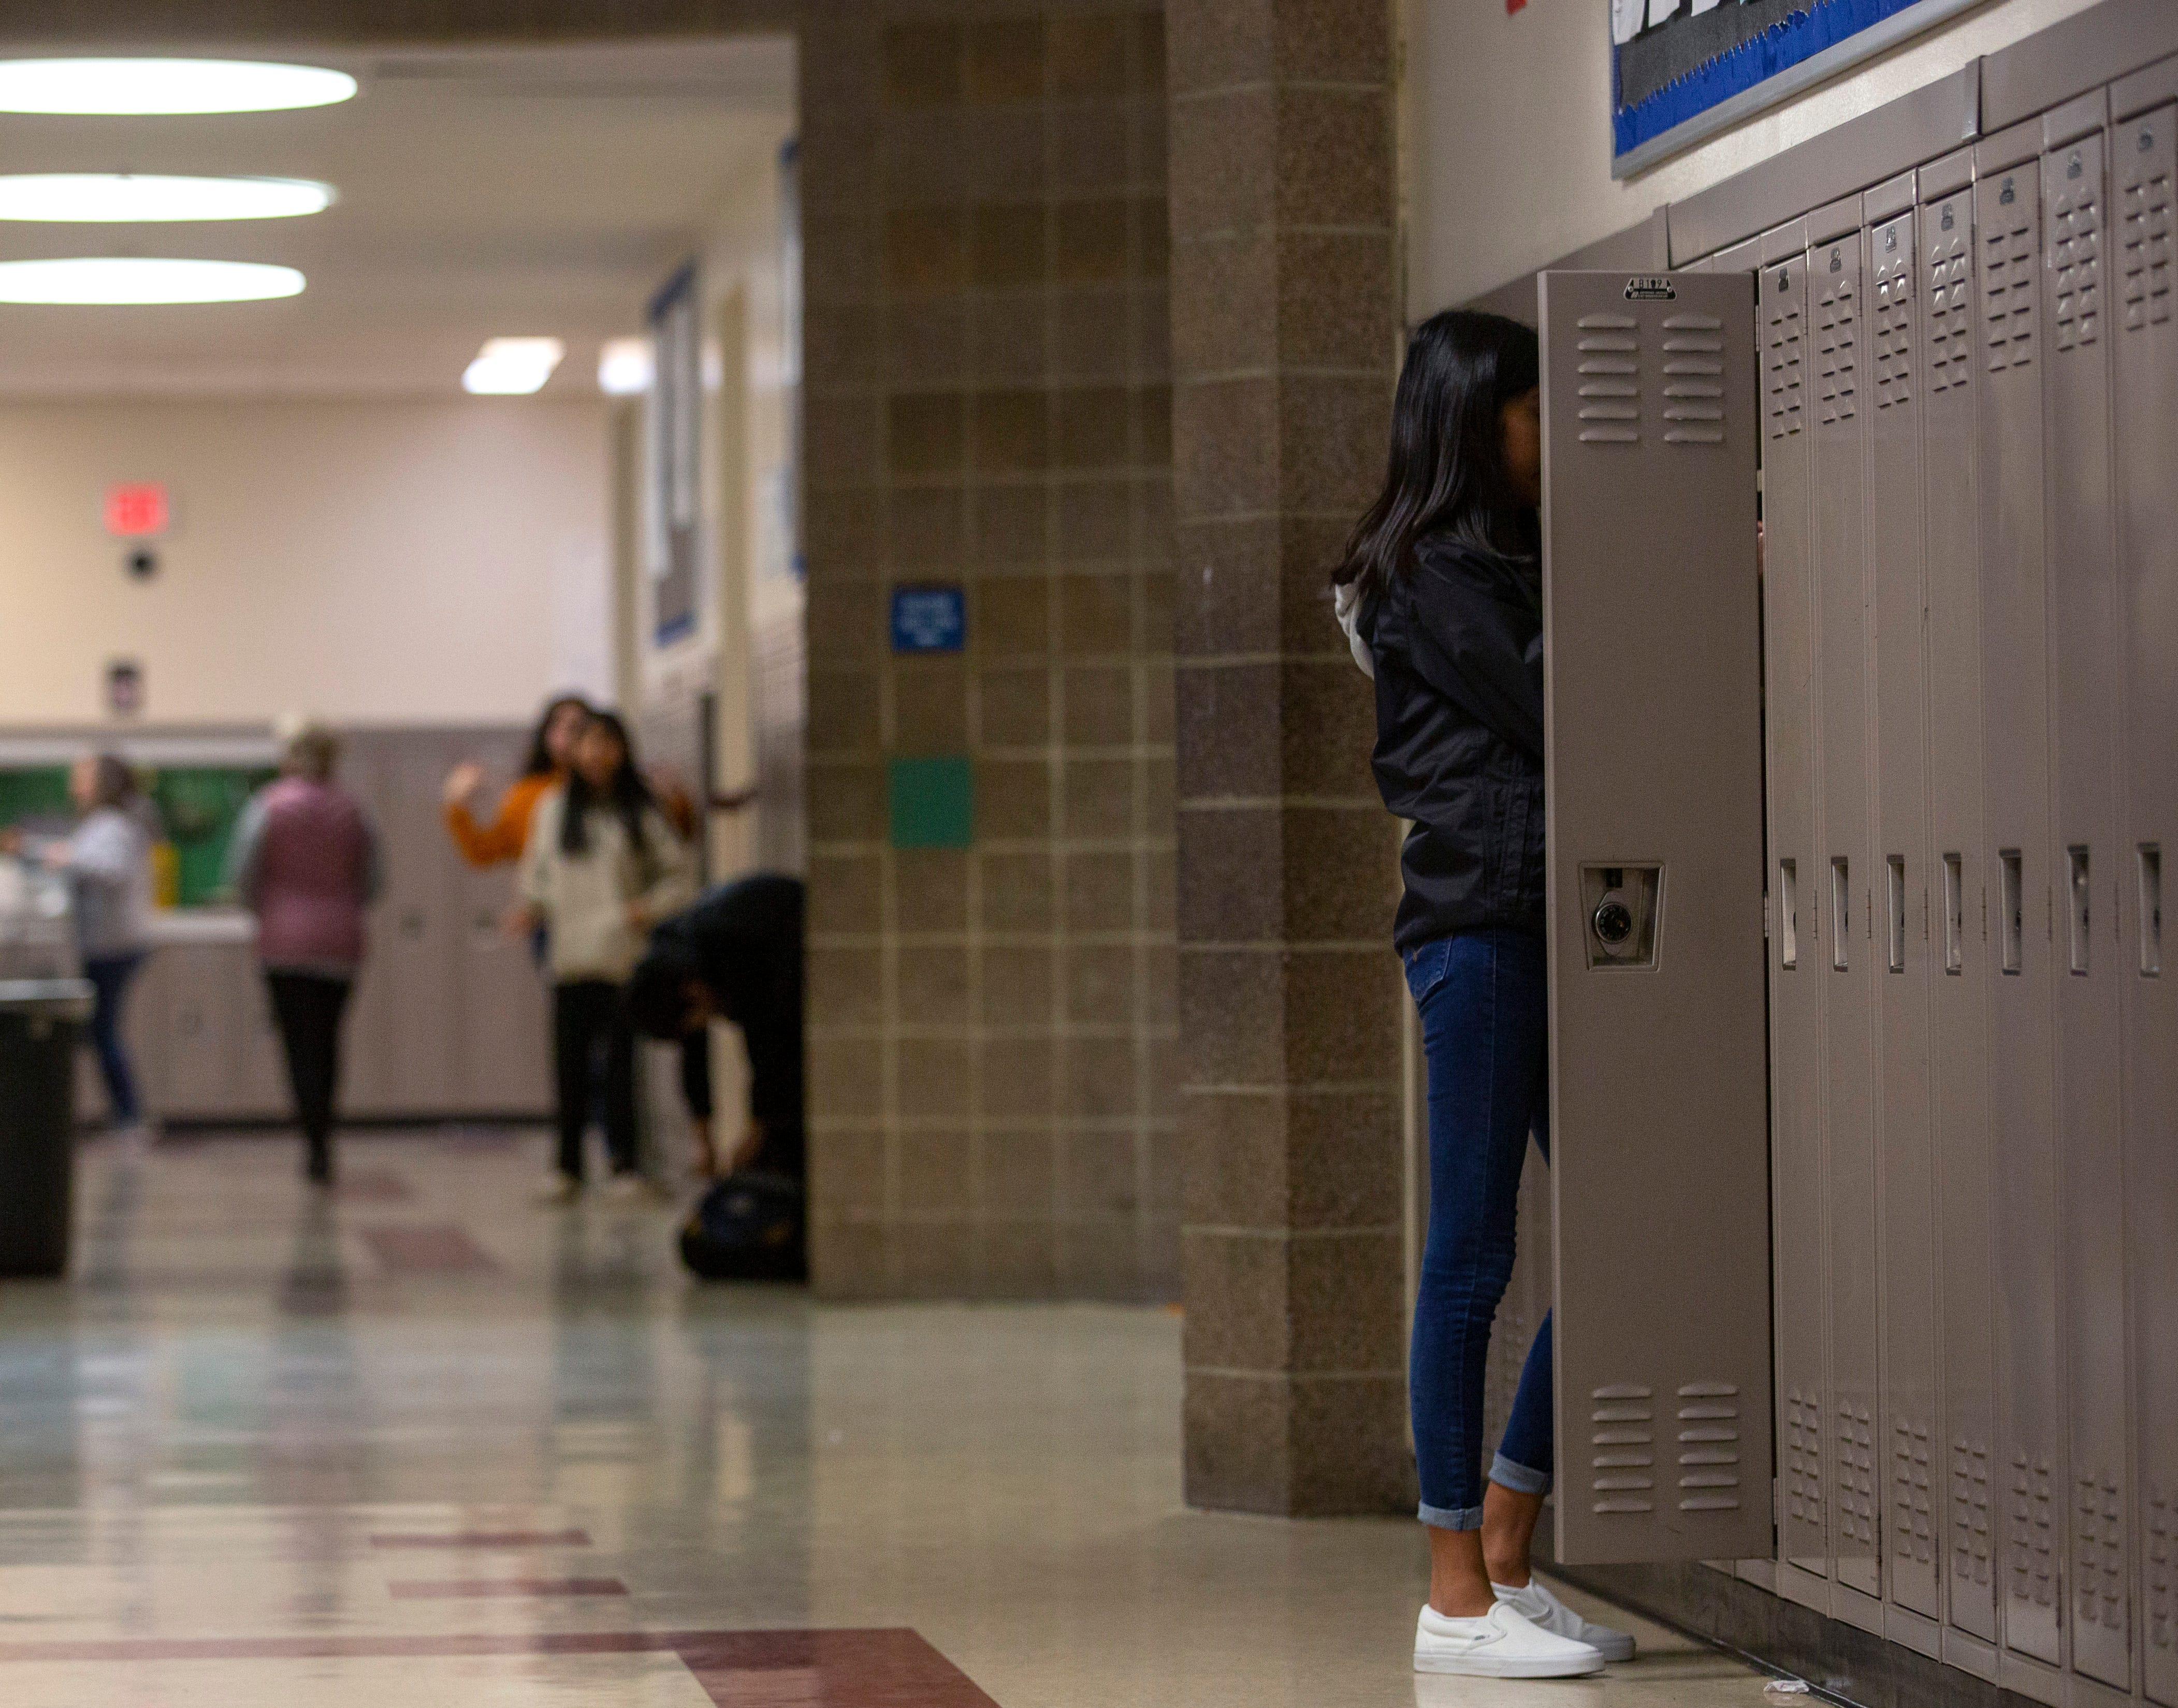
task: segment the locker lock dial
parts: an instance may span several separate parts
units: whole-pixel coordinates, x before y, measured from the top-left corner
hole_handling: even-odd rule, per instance
[[[1653,969],[1656,964],[1661,866],[1631,864],[1585,865],[1580,867],[1581,908],[1588,967],[1600,969]]]

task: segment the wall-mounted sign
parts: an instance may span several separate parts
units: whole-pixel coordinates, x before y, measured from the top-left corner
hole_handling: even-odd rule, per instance
[[[117,483],[107,490],[104,508],[105,526],[110,535],[124,538],[144,538],[162,534],[168,526],[170,513],[167,491],[163,483],[157,482]]]
[[[965,589],[956,584],[900,585],[892,589],[890,606],[891,649],[896,653],[959,652],[966,647]]]
[[[138,661],[114,660],[107,666],[105,679],[105,699],[108,712],[116,716],[134,716],[143,709],[145,687],[143,670]]]
[[[1623,178],[1914,35],[1982,0],[1611,0],[1613,174]]]
[[[698,564],[703,380],[698,279],[695,262],[684,265],[654,297],[648,314],[654,360],[653,382],[648,398],[650,483],[648,565],[654,598],[652,616],[654,643],[662,648],[697,631],[703,595]]]

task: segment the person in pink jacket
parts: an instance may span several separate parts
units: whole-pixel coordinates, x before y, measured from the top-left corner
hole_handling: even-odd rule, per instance
[[[331,1137],[338,1077],[338,1042],[342,1012],[365,950],[364,911],[380,892],[380,871],[376,834],[360,804],[333,779],[340,745],[330,728],[300,721],[285,732],[282,776],[254,795],[241,816],[229,853],[229,877],[239,898],[257,918],[257,947],[284,1047],[299,1123],[307,1141],[306,1172],[313,1183],[329,1185],[332,1177]]]

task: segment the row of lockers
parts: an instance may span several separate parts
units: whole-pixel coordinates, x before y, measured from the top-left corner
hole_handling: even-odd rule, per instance
[[[1702,264],[1756,274],[1761,340],[1779,1577],[1784,1592],[2047,1700],[2178,1700],[2178,991],[2162,974],[2162,850],[2178,843],[2178,331],[2171,310],[2172,183],[2178,166],[2178,68],[2168,67],[2006,131]]]
[[[550,1105],[545,989],[526,944],[506,941],[499,926],[512,896],[509,868],[476,872],[462,861],[443,825],[441,789],[448,770],[461,759],[476,759],[491,775],[481,807],[513,773],[523,750],[523,732],[495,728],[364,730],[348,735],[338,776],[371,813],[380,838],[386,888],[370,918],[369,956],[357,984],[344,1033],[342,1107],[357,1116],[539,1116]],[[283,1061],[253,950],[246,941],[205,941],[217,934],[202,930],[155,952],[129,994],[126,1027],[150,1110],[163,1119],[218,1120],[278,1116],[288,1109]],[[101,1106],[86,1058],[85,1107]]]

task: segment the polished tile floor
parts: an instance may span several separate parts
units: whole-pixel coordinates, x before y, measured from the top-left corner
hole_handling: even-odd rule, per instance
[[[336,1198],[306,1192],[288,1142],[258,1138],[169,1140],[149,1154],[93,1143],[80,1169],[75,1275],[68,1284],[0,1281],[0,1703],[9,1708],[392,1708],[392,1705],[834,1705],[834,1708],[1330,1707],[1575,1700],[1591,1708],[1709,1708],[1764,1701],[1760,1677],[1654,1628],[1640,1627],[1644,1657],[1598,1680],[1547,1685],[1415,1679],[1404,1656],[1425,1573],[1418,1530],[1400,1520],[1294,1524],[1190,1513],[1179,1499],[1178,1319],[1168,1312],[1096,1307],[813,1307],[795,1290],[698,1287],[677,1270],[668,1206],[595,1203],[541,1211],[523,1196],[544,1161],[541,1139],[447,1131],[349,1139]]]

